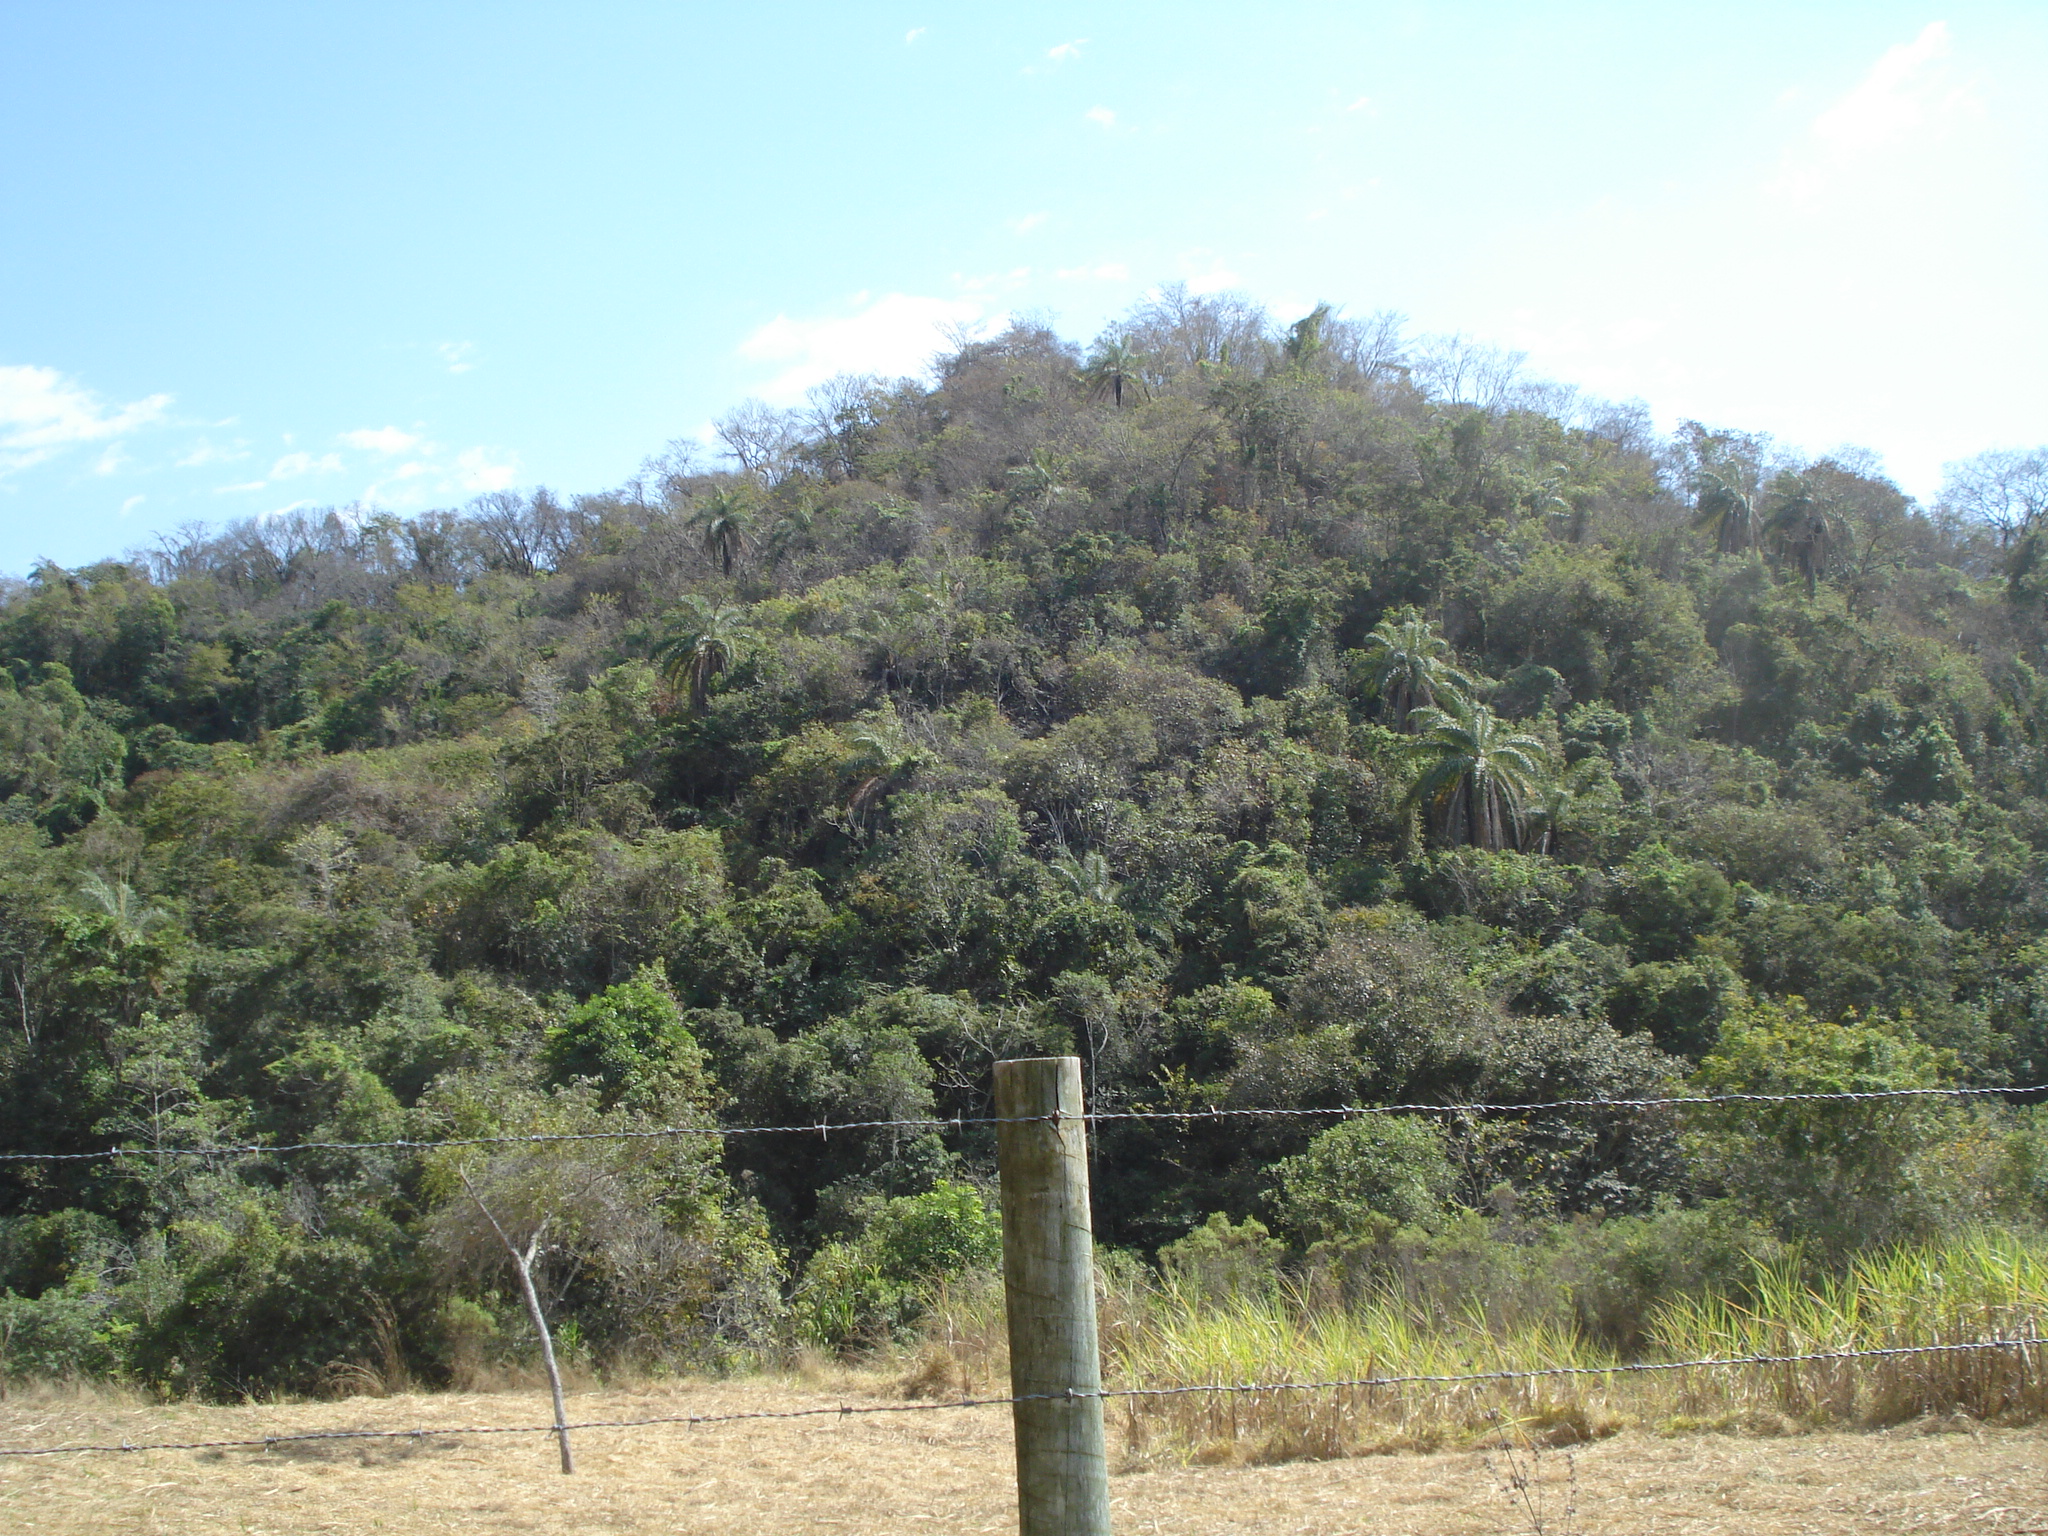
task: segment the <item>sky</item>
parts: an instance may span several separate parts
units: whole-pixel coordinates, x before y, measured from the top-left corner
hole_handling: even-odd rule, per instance
[[[838,371],[917,374],[953,329],[1030,314],[1085,342],[1163,283],[1242,292],[1289,320],[1321,301],[1527,352],[1531,371],[1680,420],[1770,433],[1796,452],[1869,449],[1909,493],[1933,499],[1946,461],[2048,438],[2048,5],[1439,3],[1030,5],[377,3],[344,6],[0,0],[0,576],[110,557],[176,528],[331,504],[414,512],[502,489],[604,490],[749,396],[787,405]]]

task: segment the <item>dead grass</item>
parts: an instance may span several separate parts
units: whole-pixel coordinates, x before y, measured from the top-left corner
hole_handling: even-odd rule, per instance
[[[581,1433],[578,1476],[561,1478],[545,1436],[446,1437],[436,1428],[542,1423],[546,1398],[534,1393],[400,1395],[315,1404],[163,1407],[95,1393],[49,1390],[0,1401],[0,1445],[240,1436],[346,1427],[422,1428],[420,1440],[316,1443],[267,1451],[161,1452],[0,1461],[0,1530],[51,1535],[249,1533],[702,1533],[1007,1532],[1015,1529],[1008,1416],[1003,1408]],[[1773,1439],[1708,1432],[1659,1437],[1635,1430],[1520,1461],[1526,1486],[1515,1491],[1498,1447],[1271,1465],[1126,1464],[1111,1484],[1120,1533],[1402,1534],[1530,1533],[1530,1497],[1550,1532],[1723,1536],[1939,1528],[2013,1536],[2048,1529],[2048,1431],[1926,1420],[1877,1433],[1818,1433]],[[903,1379],[824,1372],[817,1379],[657,1386],[577,1395],[576,1418],[727,1412],[900,1400]]]

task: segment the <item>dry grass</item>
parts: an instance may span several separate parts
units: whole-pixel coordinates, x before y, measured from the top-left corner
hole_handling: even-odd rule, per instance
[[[1015,1528],[1007,1413],[998,1409],[583,1433],[576,1478],[560,1477],[545,1436],[454,1439],[431,1431],[463,1424],[538,1424],[546,1399],[527,1393],[404,1396],[285,1406],[163,1407],[87,1394],[44,1393],[0,1402],[0,1443],[236,1436],[342,1427],[422,1427],[419,1441],[314,1444],[273,1450],[149,1453],[0,1461],[0,1529],[48,1535],[251,1533],[703,1533],[1009,1532]],[[1513,1497],[1505,1458],[1489,1448],[1271,1466],[1128,1465],[1111,1483],[1118,1530],[1125,1536],[1169,1532],[1298,1533],[1530,1533],[1530,1497],[1546,1531],[1717,1536],[1939,1528],[2009,1535],[2048,1529],[2048,1435],[2037,1429],[1987,1429],[1955,1420],[1868,1434],[1821,1433],[1774,1440],[1707,1433],[1662,1439],[1630,1430],[1600,1443],[1519,1460],[1530,1487]],[[582,1418],[872,1403],[901,1389],[874,1377],[823,1381],[694,1385],[578,1395],[571,1412]]]

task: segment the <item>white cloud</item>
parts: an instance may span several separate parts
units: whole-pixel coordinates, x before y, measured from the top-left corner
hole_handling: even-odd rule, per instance
[[[407,509],[510,487],[518,480],[520,462],[516,454],[487,446],[473,446],[448,457],[442,445],[396,427],[360,429],[339,435],[348,445],[377,455],[386,461],[357,495],[359,505]],[[323,462],[332,461],[339,467],[339,456],[329,454]]]
[[[921,26],[908,29],[903,40],[906,45],[914,45],[929,29]]]
[[[339,438],[345,445],[389,457],[393,457],[412,451],[423,441],[419,435],[406,432],[392,425],[379,429],[359,429],[340,433]]]
[[[1372,98],[1362,95],[1348,104],[1344,109],[1348,113],[1354,113],[1362,111],[1370,111],[1372,107]]]
[[[145,495],[137,494],[127,497],[121,504],[119,515],[124,519],[128,516],[147,499]]]
[[[1107,107],[1097,106],[1084,113],[1084,118],[1107,129],[1116,126],[1116,113]]]
[[[1818,138],[1844,146],[1863,146],[1887,143],[1923,124],[1933,103],[1928,100],[1929,65],[1950,53],[1950,35],[1945,22],[1930,23],[1913,42],[1896,46],[1886,52],[1859,85],[1815,120],[1813,130]]]
[[[1033,270],[1026,264],[1001,272],[970,275],[955,272],[952,277],[965,294],[976,295],[994,292],[1013,291],[1027,286]]]
[[[339,454],[330,453],[316,457],[302,450],[281,457],[273,465],[268,478],[271,483],[312,474],[326,474],[339,472],[343,467]]]
[[[210,440],[202,438],[186,453],[174,462],[178,468],[196,468],[218,463],[234,462],[248,457],[246,445],[240,442],[224,447],[213,444]]]
[[[132,462],[126,452],[124,444],[116,442],[104,449],[94,466],[92,473],[101,476],[110,476],[121,472],[127,468]]]
[[[1082,47],[1090,40],[1083,38],[1079,38],[1055,45],[1047,51],[1047,58],[1054,61],[1063,62],[1079,58]]]
[[[1038,227],[1046,221],[1048,215],[1042,211],[1028,214],[1014,220],[1008,221],[1007,227],[1019,235],[1025,234]]]
[[[463,490],[476,494],[506,489],[516,481],[518,462],[516,455],[506,455],[481,447],[472,447],[457,454],[457,480]]]
[[[440,343],[436,349],[447,365],[447,371],[452,374],[460,374],[472,370],[475,365],[470,359],[476,351],[475,344],[469,341]]]
[[[123,405],[109,406],[91,391],[50,368],[25,365],[0,365],[0,474],[18,470],[45,460],[66,449],[89,442],[108,440],[161,421],[173,397],[161,393]]]
[[[1129,280],[1129,269],[1124,263],[1103,263],[1099,265],[1060,269],[1055,274],[1057,278],[1065,280],[1112,281],[1121,282]]]
[[[843,373],[873,373],[892,377],[919,374],[936,354],[950,346],[956,328],[973,328],[1001,322],[973,300],[889,293],[871,301],[865,293],[854,298],[863,307],[848,316],[796,320],[781,314],[747,336],[737,349],[741,357],[780,368],[757,392],[772,403],[791,404],[812,386]]]
[[[1219,264],[1212,264],[1204,271],[1187,276],[1184,281],[1188,291],[1198,295],[1208,294],[1231,288],[1240,282],[1239,274]]]
[[[227,494],[253,492],[267,488],[269,480],[259,479],[254,481],[242,482],[215,487],[215,494]]]
[[[1854,168],[1885,162],[1982,115],[1982,105],[1972,87],[1956,80],[1944,63],[1952,49],[1947,24],[1937,21],[1924,28],[1913,41],[1889,48],[1856,86],[1813,119],[1807,136],[1789,149],[1769,192],[1794,201],[1808,200]]]

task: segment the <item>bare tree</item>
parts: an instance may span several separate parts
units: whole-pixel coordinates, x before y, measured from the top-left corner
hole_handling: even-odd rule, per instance
[[[516,1272],[528,1312],[539,1339],[544,1366],[549,1379],[562,1473],[571,1476],[575,1469],[566,1417],[561,1378],[549,1325],[534,1281],[534,1269],[550,1222],[547,1216],[528,1224],[523,1247],[514,1239],[475,1188],[465,1170],[457,1170],[465,1193],[502,1245]]]
[[[1192,294],[1182,282],[1164,286],[1132,315],[1123,340],[1134,352],[1149,357],[1165,375],[1198,371],[1205,365],[1225,364],[1261,368],[1274,348],[1270,320],[1263,309],[1237,294]]]
[[[2027,450],[1991,450],[1946,466],[1939,506],[1946,513],[1994,532],[2002,549],[2021,542],[2048,518],[2048,446]]]
[[[578,519],[542,487],[529,498],[507,491],[487,493],[470,502],[468,522],[482,540],[489,566],[524,576],[553,569],[575,541]]]
[[[433,1207],[430,1238],[451,1281],[486,1292],[496,1278],[511,1277],[535,1330],[555,1401],[558,1432],[565,1423],[556,1341],[547,1319],[571,1303],[594,1348],[669,1353],[691,1338],[709,1347],[723,1326],[719,1309],[745,1314],[755,1280],[722,1266],[719,1152],[713,1137],[646,1135],[584,1139],[590,1134],[708,1124],[707,1111],[675,1061],[663,1055],[631,1092],[641,1107],[602,1109],[603,1090],[595,1079],[580,1079],[544,1093],[483,1078],[447,1077],[427,1096],[427,1112],[442,1125],[511,1138],[487,1147],[463,1146],[427,1156],[421,1189]],[[563,1431],[564,1472],[571,1470]]]
[[[1366,388],[1407,373],[1404,333],[1407,317],[1393,310],[1381,310],[1360,319],[1330,318],[1322,327],[1322,339],[1335,381],[1356,388]]]
[[[1491,414],[1512,406],[1527,354],[1479,342],[1460,333],[1423,337],[1413,349],[1411,360],[1414,378],[1435,398],[1451,404],[1472,406]]]
[[[714,431],[730,456],[738,463],[743,473],[765,486],[773,486],[788,474],[803,443],[802,434],[793,413],[777,411],[758,399],[748,399],[714,424]]]
[[[802,425],[809,439],[806,454],[829,479],[850,480],[860,477],[862,460],[873,447],[879,425],[880,408],[886,396],[880,378],[869,375],[842,374],[809,389],[805,408],[801,413]]]

